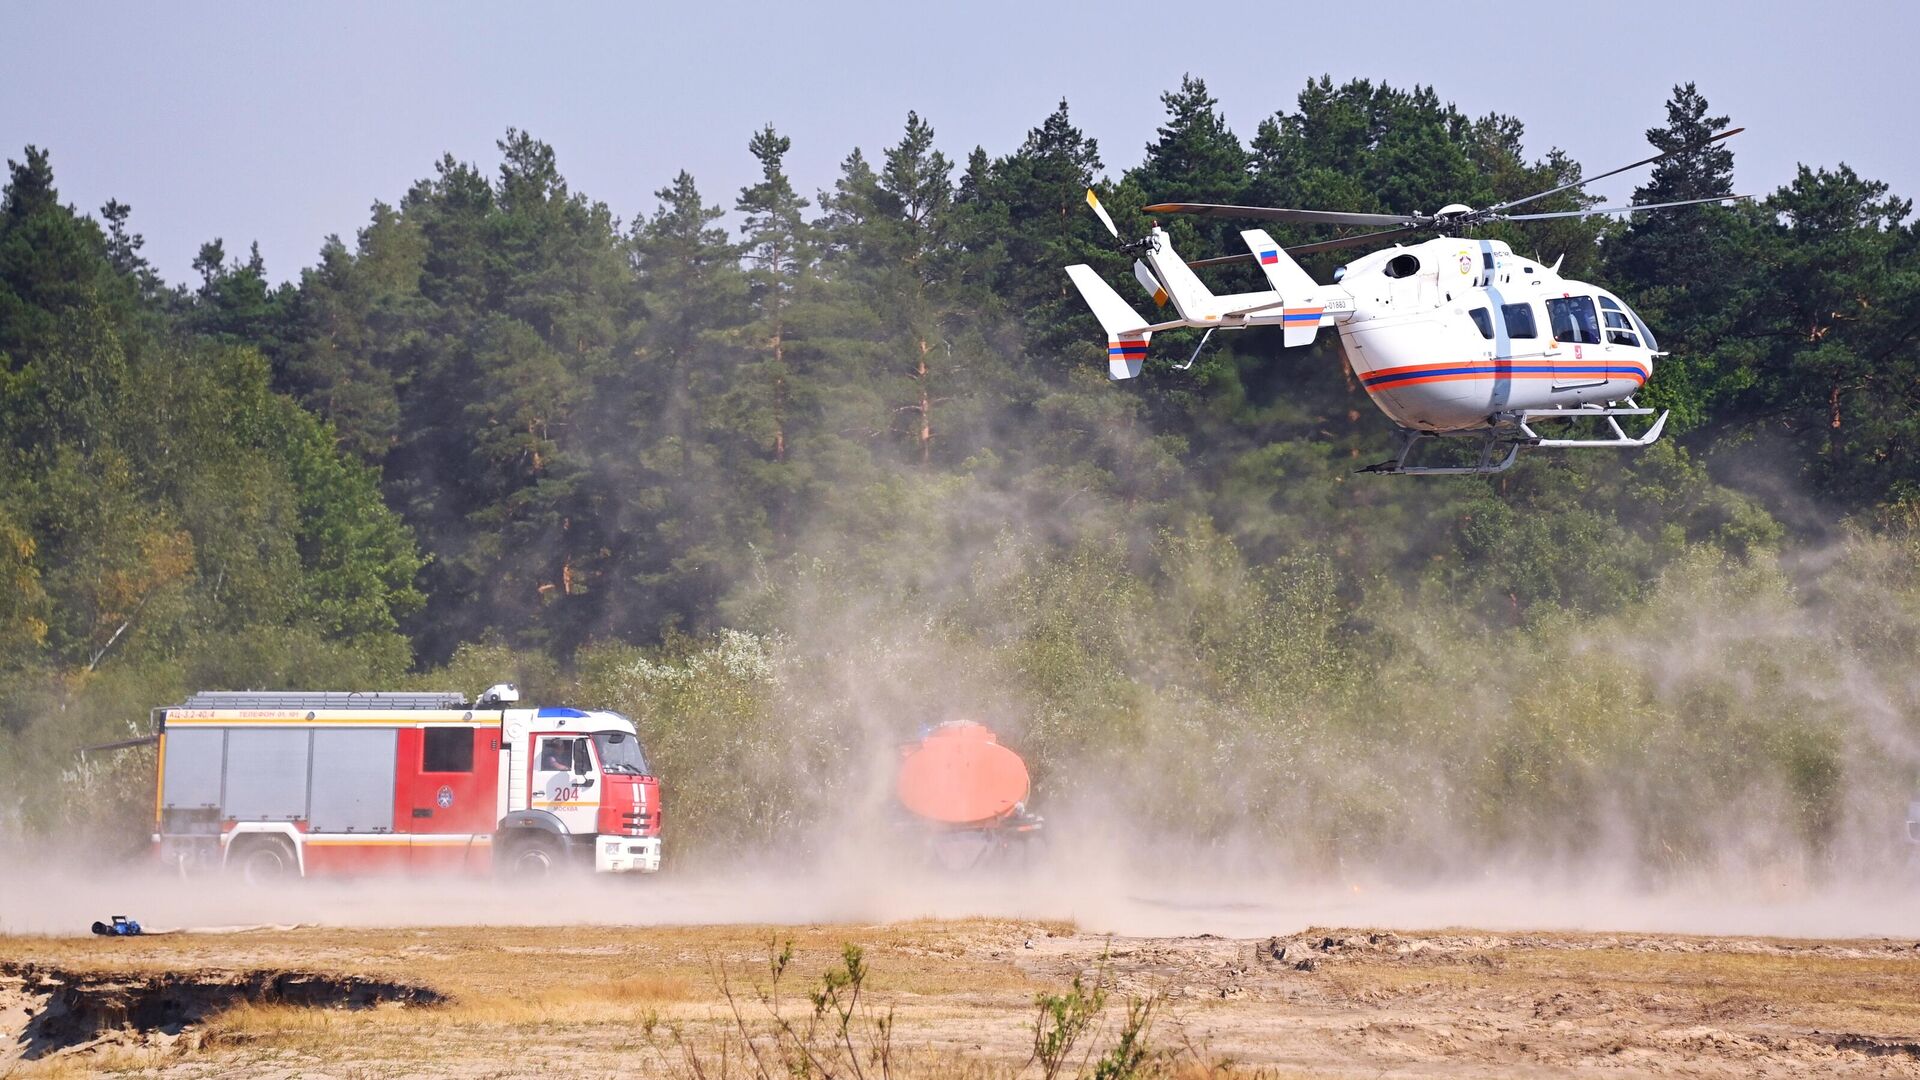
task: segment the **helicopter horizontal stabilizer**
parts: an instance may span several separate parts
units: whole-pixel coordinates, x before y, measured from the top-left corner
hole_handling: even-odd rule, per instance
[[[1089,265],[1077,264],[1067,267],[1067,272],[1108,335],[1109,377],[1116,380],[1137,377],[1146,356],[1151,332],[1161,327],[1149,326]]]
[[[1325,305],[1316,298],[1321,288],[1264,229],[1249,229],[1240,234],[1269,283],[1282,299],[1284,346],[1291,347],[1310,345],[1316,337]]]

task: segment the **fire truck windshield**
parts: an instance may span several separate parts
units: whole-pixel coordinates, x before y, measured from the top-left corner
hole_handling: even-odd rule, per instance
[[[647,775],[649,771],[642,750],[636,737],[627,732],[595,732],[592,737],[596,745],[604,772],[615,774]]]

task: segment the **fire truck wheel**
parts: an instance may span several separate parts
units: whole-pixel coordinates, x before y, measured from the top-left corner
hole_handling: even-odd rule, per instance
[[[528,831],[511,844],[504,869],[510,877],[523,880],[541,879],[558,874],[564,867],[564,854],[559,841],[543,832]]]
[[[245,837],[235,841],[234,850],[230,850],[227,861],[228,868],[248,884],[255,885],[282,881],[299,876],[298,863],[293,849],[283,837]]]

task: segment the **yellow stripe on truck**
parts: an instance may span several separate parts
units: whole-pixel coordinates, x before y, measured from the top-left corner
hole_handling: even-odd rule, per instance
[[[484,834],[476,834],[471,837],[422,837],[405,834],[389,834],[382,836],[308,836],[303,841],[306,846],[336,847],[357,846],[412,846],[435,847],[461,847],[478,844],[491,844],[491,836]]]
[[[154,806],[155,833],[162,832],[163,814],[166,738],[164,729],[156,735],[156,772]]]
[[[498,713],[471,713],[453,710],[411,710],[384,712],[356,710],[172,710],[165,715],[166,726],[200,726],[233,727],[283,725],[373,725],[391,727],[426,726],[448,724],[475,726],[495,726],[501,721]]]

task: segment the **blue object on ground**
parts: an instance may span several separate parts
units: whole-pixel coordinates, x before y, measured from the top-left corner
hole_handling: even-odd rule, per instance
[[[93,934],[105,936],[137,936],[143,932],[139,923],[122,915],[112,915],[110,924],[97,921],[92,924]]]

